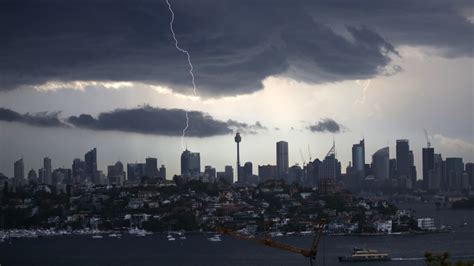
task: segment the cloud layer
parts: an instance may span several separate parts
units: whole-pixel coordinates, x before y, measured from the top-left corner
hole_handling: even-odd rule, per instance
[[[117,109],[113,111],[100,113],[97,118],[87,114],[81,114],[77,116],[71,116],[64,121],[59,118],[59,112],[47,113],[45,112],[33,114],[20,114],[7,108],[0,108],[0,121],[17,122],[34,126],[51,127],[74,127],[95,130],[108,130],[167,136],[181,136],[185,121],[185,111],[181,109],[166,109],[144,106],[132,109]],[[187,136],[196,137],[206,137],[229,134],[238,131],[249,134],[254,134],[266,129],[262,124],[258,121],[253,125],[232,120],[226,122],[215,119],[208,114],[196,111],[188,111],[189,121],[189,126],[187,130]]]
[[[310,131],[314,132],[327,133],[340,133],[342,130],[343,126],[338,123],[334,120],[329,118],[326,118],[314,124],[307,127]]]
[[[171,2],[176,15],[175,30],[181,46],[191,53],[200,96],[218,96],[250,93],[260,89],[265,78],[272,75],[285,75],[303,81],[316,83],[352,79],[365,79],[388,71],[391,56],[397,54],[396,45],[419,45],[441,49],[446,56],[472,55],[472,42],[473,26],[460,13],[471,5],[465,1],[428,0],[424,1],[401,0],[396,3],[363,0],[303,1],[264,0],[260,1],[238,1],[185,0]],[[36,85],[51,81],[132,81],[168,85],[178,92],[191,93],[186,58],[174,48],[169,29],[170,14],[164,1],[134,0],[101,1],[79,0],[71,2],[56,0],[5,0],[0,3],[0,31],[2,35],[0,46],[0,90],[9,90],[29,85]]]
[[[42,112],[31,114],[30,113],[22,114],[16,112],[9,109],[4,108],[0,107],[0,121],[13,122],[17,122],[26,124],[34,126],[45,127],[62,127],[66,126],[58,117],[61,112]]]

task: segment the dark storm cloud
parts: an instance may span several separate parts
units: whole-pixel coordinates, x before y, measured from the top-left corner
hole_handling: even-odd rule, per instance
[[[361,0],[303,1],[264,0],[260,1],[171,0],[176,15],[175,30],[181,46],[191,52],[199,95],[207,96],[235,95],[253,92],[262,87],[262,80],[271,75],[281,75],[316,83],[352,79],[365,79],[384,72],[390,61],[390,56],[397,53],[394,47],[403,44],[428,46],[441,49],[447,56],[472,55],[473,25],[460,15],[461,10],[473,5],[463,1],[428,0],[422,1],[402,0],[394,2]],[[190,82],[185,54],[176,51],[169,31],[170,14],[164,1],[136,0],[99,1],[83,0],[68,1],[52,0],[0,0],[0,32],[3,38],[0,47],[0,90],[14,89],[26,85],[36,85],[52,80],[68,81],[75,80],[132,81],[170,85],[175,91],[190,93]]]
[[[256,134],[260,131],[268,130],[266,129],[268,128],[264,126],[258,121],[254,124],[253,125],[236,121],[234,120],[228,120],[227,123],[228,126],[235,131],[248,134]]]
[[[27,124],[34,126],[45,127],[65,127],[66,125],[58,118],[59,112],[40,112],[32,114],[29,113],[23,114],[18,113],[9,109],[4,108],[0,107],[0,121],[13,122],[17,122]]]
[[[87,114],[81,114],[77,116],[71,116],[64,121],[59,118],[60,112],[43,112],[32,114],[21,114],[6,108],[0,108],[0,121],[24,123],[29,125],[43,127],[74,127],[95,130],[109,130],[169,136],[181,136],[183,128],[185,127],[186,115],[185,110],[179,109],[168,109],[156,108],[148,106],[144,106],[132,109],[117,109],[113,111],[100,113],[97,118]],[[189,125],[186,135],[196,137],[206,137],[229,134],[238,131],[250,134],[256,134],[267,129],[267,128],[257,121],[254,125],[231,120],[226,122],[215,119],[207,113],[196,111],[188,111]]]
[[[339,133],[343,130],[343,126],[338,123],[334,120],[329,118],[325,118],[313,125],[311,125],[307,127],[310,131],[315,132],[326,133],[324,132],[335,133]]]
[[[147,106],[131,109],[119,109],[109,112],[100,113],[96,119],[90,115],[85,114],[69,117],[67,121],[77,127],[86,128],[96,130],[113,130],[126,132],[130,132],[171,136],[181,136],[183,128],[185,127],[186,115],[184,110],[180,109],[169,109],[155,108]],[[186,136],[201,137],[207,137],[232,133],[236,129],[246,132],[250,132],[254,133],[265,128],[258,122],[254,125],[250,125],[231,120],[225,122],[215,119],[211,116],[205,113],[191,110],[188,114],[189,120],[189,126],[186,132]]]

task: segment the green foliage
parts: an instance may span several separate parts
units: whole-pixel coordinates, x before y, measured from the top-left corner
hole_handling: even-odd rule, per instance
[[[426,252],[424,255],[427,266],[450,266],[452,265],[450,261],[449,262],[450,255],[448,252],[444,252],[436,255],[430,252]]]

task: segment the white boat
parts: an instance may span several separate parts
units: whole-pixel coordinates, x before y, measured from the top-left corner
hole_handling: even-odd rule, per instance
[[[207,239],[210,241],[213,242],[218,242],[222,241],[221,236],[219,234],[215,234],[215,235]]]
[[[170,232],[167,236],[168,241],[175,241],[176,240],[173,236],[172,234],[171,236]]]

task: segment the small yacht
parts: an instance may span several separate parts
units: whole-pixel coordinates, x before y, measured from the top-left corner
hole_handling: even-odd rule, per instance
[[[176,240],[174,236],[169,233],[168,233],[167,237],[168,241],[175,241]]]
[[[218,242],[222,241],[221,236],[220,234],[215,234],[215,235],[207,239],[210,241],[213,242]]]

